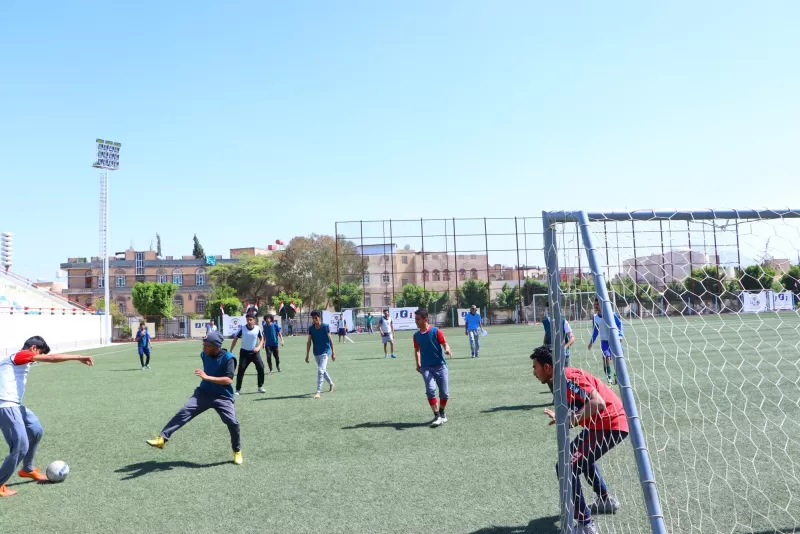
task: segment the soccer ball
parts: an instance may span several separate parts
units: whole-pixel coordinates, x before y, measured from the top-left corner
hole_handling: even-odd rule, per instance
[[[61,482],[68,476],[69,472],[69,466],[65,462],[61,461],[54,461],[47,467],[46,472],[47,479],[51,482]]]

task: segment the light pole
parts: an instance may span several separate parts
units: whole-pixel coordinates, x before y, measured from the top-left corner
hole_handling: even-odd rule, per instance
[[[96,139],[97,149],[97,158],[92,167],[102,169],[100,188],[100,250],[103,260],[104,316],[104,322],[105,344],[111,344],[112,336],[112,327],[110,309],[110,284],[108,250],[109,204],[109,171],[118,170],[121,144],[101,139]]]

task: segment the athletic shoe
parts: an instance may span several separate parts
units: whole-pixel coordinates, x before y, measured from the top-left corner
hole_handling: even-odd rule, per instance
[[[314,396],[313,395],[312,399],[318,399],[322,396],[321,395],[319,391],[317,392],[316,392]]]
[[[391,358],[396,358],[396,355],[395,354],[391,354]]]
[[[269,376],[273,375],[273,371],[270,370],[268,373],[268,377]]]
[[[440,418],[442,423],[446,423],[448,420],[444,411],[440,411],[439,418]]]
[[[385,358],[388,358],[389,356],[389,355],[385,353]]]
[[[150,440],[146,440],[146,443],[151,446],[156,448],[163,449],[166,443],[166,440],[162,437],[164,436],[158,436],[155,438]]]
[[[594,501],[588,506],[592,515],[601,514],[614,514],[619,510],[620,506],[619,502],[615,498],[608,496],[604,499],[602,499],[598,496],[596,496]]]
[[[599,534],[600,532],[598,528],[594,522],[590,521],[589,523],[580,523],[576,524],[574,532],[577,534]]]
[[[145,365],[145,369],[149,370],[151,369],[149,365]]]
[[[612,386],[614,383],[612,379],[613,378],[608,377],[607,380],[607,385]]]
[[[141,369],[143,371],[146,369],[145,366],[142,366]]]
[[[280,368],[278,368],[277,371],[279,374],[281,372]]]
[[[234,395],[237,396],[241,395],[239,394],[241,393],[237,390],[238,391],[235,391]]]
[[[18,471],[18,476],[25,478],[29,478],[38,481],[43,481],[47,480],[46,475],[42,474],[38,468],[34,468],[31,472],[27,472],[22,469]]]
[[[332,382],[329,386],[329,392],[333,392],[334,390],[334,385]]]
[[[0,486],[0,498],[3,497],[9,497],[15,495],[17,492],[14,490],[7,488],[8,487],[4,484]]]
[[[258,393],[266,393],[266,392],[265,388],[261,387],[258,388]]]
[[[431,423],[430,426],[433,427],[438,427],[442,425],[444,421],[441,417],[437,415]]]
[[[237,465],[241,465],[243,463],[243,459],[242,452],[240,451],[234,451],[233,454],[233,463]]]

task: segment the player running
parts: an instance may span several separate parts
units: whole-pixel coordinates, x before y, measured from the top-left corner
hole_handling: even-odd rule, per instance
[[[426,309],[421,308],[415,311],[415,321],[419,331],[414,333],[413,339],[415,352],[416,371],[422,374],[425,383],[426,395],[434,416],[431,427],[437,427],[448,421],[444,411],[449,398],[449,381],[448,370],[444,355],[451,356],[451,350],[442,331],[428,323],[428,313]],[[437,385],[439,392],[439,402],[436,398]]]
[[[9,497],[15,495],[17,491],[7,488],[6,483],[21,462],[23,468],[18,472],[18,476],[39,481],[47,480],[47,476],[34,467],[33,461],[43,434],[42,425],[32,410],[22,404],[29,370],[33,362],[58,363],[69,361],[78,361],[89,366],[95,365],[91,356],[50,354],[50,348],[41,336],[34,336],[25,341],[20,351],[0,359],[0,430],[8,443],[10,451],[0,465],[0,497]]]
[[[330,355],[331,360],[335,361],[335,351],[330,333],[329,325],[322,322],[320,311],[315,310],[311,312],[312,324],[308,330],[307,351],[305,361],[309,364],[309,353],[313,344],[313,351],[318,367],[317,389],[313,399],[320,399],[321,390],[323,379],[329,383],[329,392],[334,392],[334,384],[326,369],[328,356]]]
[[[136,337],[137,346],[142,370],[150,369],[149,365],[151,356],[151,338],[149,334],[145,323],[141,323],[137,332]],[[143,359],[146,354],[146,361]]]
[[[394,342],[394,326],[388,309],[384,309],[383,315],[379,320],[379,330],[381,334],[381,340],[384,348],[385,358],[389,358],[390,353],[392,358],[396,358]],[[387,352],[387,345],[391,345],[391,353]]]
[[[256,316],[249,313],[246,317],[247,324],[243,327],[240,326],[233,338],[230,351],[233,352],[238,340],[242,338],[242,346],[239,353],[240,358],[236,381],[236,388],[235,395],[239,395],[245,372],[250,363],[254,363],[257,371],[258,393],[265,393],[264,384],[265,374],[263,361],[260,355],[260,350],[264,342],[264,338],[260,329],[256,325]]]
[[[607,379],[607,384],[611,385],[617,383],[616,375],[613,369],[613,355],[611,351],[609,342],[611,334],[610,330],[602,316],[602,312],[597,298],[595,298],[594,305],[593,329],[591,341],[588,345],[588,350],[591,350],[599,334],[601,342],[601,348],[603,359],[603,364]],[[619,334],[619,338],[623,339],[623,326],[619,315],[615,313],[614,318]]]
[[[577,534],[597,534],[599,531],[593,520],[593,514],[615,513],[619,508],[619,502],[611,496],[596,463],[602,456],[626,438],[629,432],[627,417],[621,400],[610,388],[588,372],[576,368],[566,367],[565,371],[567,401],[569,405],[569,427],[583,426],[582,430],[571,443],[571,473],[574,513]],[[537,348],[530,357],[533,361],[533,374],[540,382],[553,384],[553,361],[550,347],[545,345]],[[582,474],[591,485],[596,496],[591,506],[586,505],[580,479]],[[545,408],[544,412],[550,419],[549,425],[555,425],[555,412]]]

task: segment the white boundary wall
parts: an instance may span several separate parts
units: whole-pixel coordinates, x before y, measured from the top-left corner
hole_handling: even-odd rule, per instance
[[[14,314],[12,315],[0,315],[0,356],[6,356],[19,350],[28,338],[35,335],[39,335],[43,337],[54,353],[79,350],[104,344],[102,315],[34,315]]]

